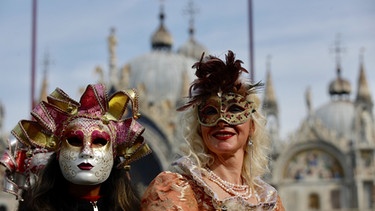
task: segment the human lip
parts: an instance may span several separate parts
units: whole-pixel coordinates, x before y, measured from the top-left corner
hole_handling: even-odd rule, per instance
[[[95,166],[93,166],[89,163],[81,163],[78,165],[78,169],[79,168],[82,170],[90,170]]]
[[[215,132],[211,135],[217,139],[222,140],[226,140],[232,137],[233,135],[234,137],[234,133],[229,131],[219,131]]]

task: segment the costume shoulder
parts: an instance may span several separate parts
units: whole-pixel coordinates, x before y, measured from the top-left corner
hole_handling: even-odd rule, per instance
[[[192,189],[188,182],[188,180],[180,174],[167,171],[164,171],[154,178],[146,190],[142,198],[141,203],[141,211],[165,211],[171,210],[194,211],[194,210],[198,211],[198,206]]]
[[[282,203],[280,196],[278,196],[277,199],[276,206],[275,204],[274,211],[285,211],[285,209]]]

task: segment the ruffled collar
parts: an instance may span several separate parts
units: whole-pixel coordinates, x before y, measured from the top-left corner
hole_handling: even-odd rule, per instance
[[[212,198],[212,203],[215,209],[224,210],[231,208],[230,211],[234,208],[245,208],[245,210],[271,210],[275,205],[277,201],[278,194],[276,189],[262,180],[260,177],[256,178],[256,181],[254,193],[253,193],[257,199],[258,204],[254,204],[249,202],[238,196],[229,197],[221,200],[219,200],[218,196],[207,183],[203,180],[203,173],[201,169],[190,159],[185,156],[177,160],[172,164],[176,169],[178,173],[189,176],[195,181],[198,186],[202,187],[205,193]]]

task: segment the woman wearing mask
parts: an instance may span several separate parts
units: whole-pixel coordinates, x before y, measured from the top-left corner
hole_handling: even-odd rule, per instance
[[[200,61],[192,65],[196,70],[197,79],[193,81],[189,93],[189,101],[177,110],[183,111],[187,110],[183,119],[186,123],[183,127],[185,138],[187,142],[187,149],[184,156],[173,163],[175,170],[162,172],[154,179],[142,197],[141,206],[142,210],[183,210],[187,211],[198,210],[271,210],[280,211],[284,210],[282,203],[276,189],[261,179],[262,175],[268,171],[268,157],[269,141],[265,127],[265,119],[261,113],[260,108],[261,103],[256,91],[263,85],[259,83],[253,84],[240,74],[247,72],[241,65],[242,61],[236,60],[233,52],[229,50],[225,61],[213,56],[202,57]]]
[[[43,210],[47,211],[58,210],[64,211],[79,210],[102,211],[139,210],[139,198],[130,181],[129,174],[129,163],[151,153],[142,136],[144,129],[136,120],[138,116],[138,97],[134,89],[116,92],[109,99],[103,84],[88,85],[79,102],[73,100],[59,88],[49,95],[46,102],[42,102],[35,107],[31,113],[34,121],[23,120],[11,131],[15,138],[0,161],[6,168],[6,191],[14,194],[20,199],[19,210]],[[126,109],[129,101],[133,102],[131,112]],[[129,118],[123,118],[127,112],[134,114]]]

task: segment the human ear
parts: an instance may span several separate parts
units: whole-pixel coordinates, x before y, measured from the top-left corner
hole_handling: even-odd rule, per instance
[[[249,134],[250,137],[252,137],[255,131],[255,123],[253,119],[250,119]]]

